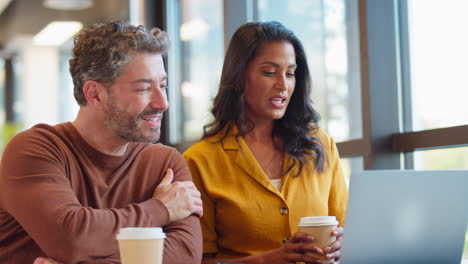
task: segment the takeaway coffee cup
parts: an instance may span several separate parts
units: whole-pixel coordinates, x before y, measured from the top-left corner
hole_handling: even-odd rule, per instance
[[[337,228],[338,222],[335,216],[317,216],[315,217],[302,217],[298,225],[301,232],[307,233],[314,237],[315,239],[312,244],[322,249],[324,249],[336,240],[336,237],[332,235],[333,230]],[[322,260],[324,260],[324,264],[332,263],[332,259],[327,261],[326,260],[325,256],[320,256],[313,253],[305,253],[314,256]]]
[[[160,227],[156,227],[152,228],[121,228],[117,236],[122,264],[162,264],[163,250],[163,246],[165,237],[165,234]]]

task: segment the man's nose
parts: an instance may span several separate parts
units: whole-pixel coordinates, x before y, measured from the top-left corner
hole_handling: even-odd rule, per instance
[[[167,110],[169,106],[168,103],[166,90],[165,89],[163,90],[158,88],[157,87],[156,92],[153,93],[151,100],[151,106],[153,109],[157,109],[163,111]]]

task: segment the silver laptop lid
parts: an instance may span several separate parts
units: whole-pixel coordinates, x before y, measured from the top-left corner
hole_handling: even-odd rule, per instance
[[[460,264],[461,260],[468,220],[468,171],[409,171],[392,170],[388,171],[365,171],[351,175],[350,192],[346,220],[341,263],[346,264],[357,264],[374,263],[385,264],[390,263],[407,264],[430,263],[445,264],[455,263]]]

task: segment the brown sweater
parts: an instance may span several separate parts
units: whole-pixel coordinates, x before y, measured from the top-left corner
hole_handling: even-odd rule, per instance
[[[181,156],[175,149],[158,144],[131,143],[123,156],[112,156],[101,153],[86,143],[71,123],[66,123],[53,126],[40,124],[14,137],[5,149],[0,166],[0,263],[32,264],[36,257],[46,256],[65,263],[120,263],[116,235],[120,227],[152,227],[163,226],[166,236],[163,260],[165,264],[180,263],[200,263],[202,247],[200,226],[198,217],[192,215],[184,220],[169,224],[169,215],[167,209],[160,201],[151,199],[155,188],[159,184],[168,168],[172,168],[177,181],[191,180],[190,172]]]

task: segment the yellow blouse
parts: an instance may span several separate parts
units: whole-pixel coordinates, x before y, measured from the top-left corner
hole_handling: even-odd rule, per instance
[[[301,216],[312,216],[331,215],[336,216],[343,227],[348,194],[339,160],[339,156],[334,142],[323,130],[319,129],[317,135],[322,141],[326,157],[323,173],[318,173],[313,164],[306,164],[300,176],[296,177],[298,166],[292,169],[288,174],[283,177],[281,191],[275,188],[253,155],[242,137],[237,138],[232,135],[237,134],[237,127],[229,136],[219,143],[220,134],[211,138],[204,139],[190,147],[183,155],[187,162],[192,174],[195,183],[202,195],[204,214],[201,220],[203,233],[204,253],[216,253],[217,258],[234,258],[259,253],[278,248],[298,230],[297,224]],[[292,160],[285,155],[283,171],[287,169]]]

